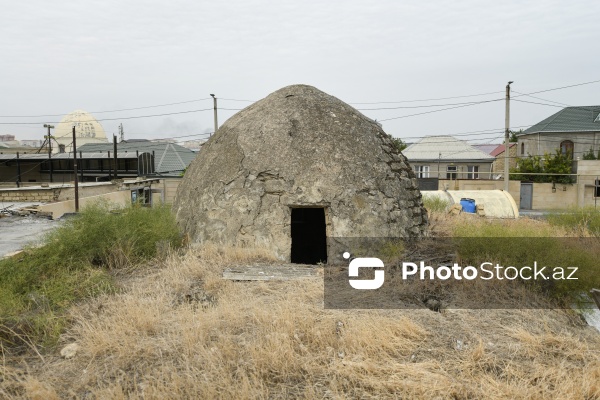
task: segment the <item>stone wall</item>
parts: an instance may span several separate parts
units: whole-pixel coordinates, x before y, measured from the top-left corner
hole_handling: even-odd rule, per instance
[[[87,197],[80,200],[79,205],[81,209],[97,201],[108,203],[111,208],[115,209],[127,206],[131,204],[130,192],[125,190],[121,191],[113,192],[100,195]],[[53,219],[61,218],[66,213],[75,213],[75,204],[74,200],[67,200],[69,201],[55,202],[55,203],[40,205],[39,211],[51,214]]]
[[[497,156],[492,166],[493,175],[504,174],[505,156],[504,152],[503,152]],[[509,169],[515,168],[517,163],[517,149],[518,145],[515,145],[509,148]]]
[[[595,180],[600,177],[600,160],[579,160],[577,164],[578,180],[579,190],[578,203],[585,206],[596,206],[600,203],[599,199],[595,197]]]
[[[19,188],[17,189],[4,189],[0,190],[0,202],[4,203],[19,202],[50,202],[58,200],[61,190],[60,188],[37,188],[33,189],[25,188]]]

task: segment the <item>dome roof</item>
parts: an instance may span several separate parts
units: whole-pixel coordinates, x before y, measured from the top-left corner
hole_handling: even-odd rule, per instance
[[[203,147],[199,155],[190,165],[179,187],[173,207],[180,225],[193,241],[259,245],[273,249],[281,259],[290,259],[290,217],[292,208],[316,207],[325,208],[328,237],[418,237],[423,234],[427,221],[415,177],[404,156],[397,151],[390,138],[377,123],[342,101],[311,86],[293,85],[279,90],[239,112],[224,123]]]
[[[67,137],[71,137],[72,133],[72,127],[75,126],[76,130],[76,136],[79,138],[89,138],[106,139],[106,134],[101,124],[88,112],[81,110],[76,110],[62,118],[62,119],[56,127],[54,133],[55,138]]]

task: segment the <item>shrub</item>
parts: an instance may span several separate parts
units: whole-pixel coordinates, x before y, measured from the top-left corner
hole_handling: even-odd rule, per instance
[[[575,208],[565,213],[557,213],[549,215],[547,219],[553,225],[572,229],[582,233],[586,232],[596,237],[600,237],[600,211],[590,207],[583,208]]]
[[[170,210],[165,207],[146,208],[135,206],[111,212],[106,204],[97,204],[83,210],[80,214],[64,222],[62,226],[49,233],[38,247],[28,247],[18,256],[0,261],[0,343],[14,344],[24,342],[26,337],[49,344],[55,340],[65,324],[64,311],[75,302],[85,298],[115,290],[109,269],[140,263],[155,256],[158,242],[166,242],[173,247],[181,246],[181,237]]]
[[[543,164],[540,156],[530,156],[517,159],[517,167],[511,171],[510,179],[517,180],[536,182],[574,183],[574,178],[568,175],[572,173],[572,153],[562,154],[560,149],[556,149],[554,154],[545,153]],[[559,175],[537,175],[543,173],[554,174],[561,174]],[[527,175],[527,173],[535,173],[536,175]]]
[[[442,212],[446,210],[450,205],[450,201],[437,197],[423,197],[423,203],[424,207],[430,212]]]
[[[600,256],[600,241],[595,237],[564,237],[566,232],[550,224],[520,220],[509,224],[499,223],[474,223],[467,221],[456,225],[453,234],[457,251],[461,261],[470,265],[478,265],[482,262],[496,262],[504,266],[531,266],[535,260],[540,266],[557,267],[577,267],[576,280],[525,281],[538,289],[543,289],[549,296],[559,300],[568,305],[579,300],[581,293],[587,293],[591,288],[600,287],[600,275],[598,271],[597,261]],[[567,217],[563,214],[551,217],[560,222],[553,224],[569,228],[575,226],[580,219],[574,216]],[[596,213],[594,217],[590,217],[587,221],[600,222],[600,214]]]
[[[582,160],[595,160],[597,159],[595,155],[592,147],[591,146],[588,152],[583,154],[582,158],[584,159]]]

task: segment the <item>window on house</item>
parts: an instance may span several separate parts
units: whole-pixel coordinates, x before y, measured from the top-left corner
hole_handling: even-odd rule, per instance
[[[59,153],[65,153],[65,150],[66,148],[64,144],[59,144]]]
[[[566,155],[570,155],[572,158],[574,147],[574,146],[573,142],[569,140],[564,140],[566,141],[561,142],[560,146],[561,152],[561,154]]]
[[[525,144],[523,143],[521,143],[521,155],[524,155],[525,153]]]
[[[467,166],[468,170],[467,179],[479,179],[479,166]]]
[[[446,179],[448,179],[455,180],[457,177],[457,166],[447,166],[447,170]]]
[[[417,178],[429,178],[430,167],[428,166],[414,166],[414,170]]]

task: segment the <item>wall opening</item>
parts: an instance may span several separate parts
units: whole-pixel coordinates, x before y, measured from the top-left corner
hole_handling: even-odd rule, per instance
[[[325,208],[291,208],[291,236],[292,240],[291,249],[291,262],[294,263],[308,264],[327,263],[327,246],[326,233]]]

